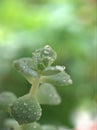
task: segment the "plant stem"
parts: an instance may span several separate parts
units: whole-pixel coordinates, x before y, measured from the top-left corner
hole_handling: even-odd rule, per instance
[[[35,79],[32,84],[31,88],[29,92],[30,95],[35,95],[40,82],[40,81],[39,77],[38,79]]]

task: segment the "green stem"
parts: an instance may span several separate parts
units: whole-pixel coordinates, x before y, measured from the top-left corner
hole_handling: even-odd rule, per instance
[[[35,95],[39,85],[40,81],[40,79],[35,79],[32,84],[31,88],[29,92],[30,95]]]

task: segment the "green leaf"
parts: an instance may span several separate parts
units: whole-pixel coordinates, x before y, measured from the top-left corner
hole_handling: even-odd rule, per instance
[[[64,71],[62,72],[61,72],[55,75],[49,76],[42,76],[41,79],[42,84],[43,82],[50,83],[57,86],[62,86],[72,84],[72,81],[69,75]]]
[[[37,100],[34,96],[26,95],[25,96],[18,98],[10,108],[11,108],[11,113],[14,118],[20,123],[18,124],[24,124],[33,122],[39,120],[42,114],[42,110]]]
[[[37,95],[36,93],[39,103],[42,104],[55,105],[57,105],[61,103],[61,99],[55,88],[50,84],[46,83],[43,84],[38,88],[37,93]]]
[[[42,48],[37,50],[33,53],[32,52],[33,55],[32,56],[33,62],[34,60],[34,65],[38,67],[37,68],[38,70],[42,70],[48,66],[50,66],[56,59],[57,55],[55,51],[48,45],[47,45]]]
[[[50,125],[43,125],[42,128],[42,130],[59,130],[56,126]]]
[[[41,126],[39,126],[41,125],[35,122],[34,123],[30,123],[30,124],[23,125],[22,130],[42,130]]]
[[[33,80],[33,78],[39,78],[39,77],[38,73],[34,70],[35,68],[33,64],[33,60],[30,58],[22,58],[18,60],[15,60],[13,63],[14,68],[24,75],[25,79],[26,78],[31,84]]]
[[[46,76],[54,75],[59,73],[60,72],[64,71],[65,67],[63,66],[48,66],[50,67],[46,67],[42,72],[43,75]]]
[[[4,123],[6,130],[20,130],[20,126],[16,120],[12,119],[6,119]]]
[[[20,72],[22,75],[23,73],[23,75],[32,85],[33,79],[34,78],[39,78],[40,75],[42,70],[43,70],[47,67],[51,65],[55,60],[57,56],[55,51],[49,46],[48,45],[44,47],[40,49],[39,49],[32,53],[33,54],[32,58],[22,58],[18,60],[15,60],[13,63],[14,68]]]
[[[16,95],[10,92],[2,92],[0,95],[0,109],[6,111],[8,111],[10,105],[17,100],[17,99]]]

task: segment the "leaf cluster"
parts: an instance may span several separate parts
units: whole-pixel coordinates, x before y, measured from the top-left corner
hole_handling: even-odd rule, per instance
[[[55,51],[48,45],[47,45],[42,48],[39,49],[32,53],[32,57],[31,58],[25,57],[27,58],[22,58],[14,61],[13,64],[14,68],[22,74],[31,85],[31,88],[29,92],[23,96],[18,98],[12,93],[10,92],[4,92],[0,94],[0,109],[2,109],[8,111],[13,119],[10,119],[6,121],[6,127],[11,128],[15,130],[32,130],[36,128],[36,130],[58,130],[58,128],[53,128],[55,127],[49,126],[43,127],[36,123],[41,117],[42,115],[42,110],[41,105],[57,105],[61,103],[61,98],[56,89],[55,86],[63,86],[68,85],[72,83],[72,81],[70,77],[65,71],[65,68],[66,67],[57,65],[58,66],[52,66],[57,57],[57,55]]]

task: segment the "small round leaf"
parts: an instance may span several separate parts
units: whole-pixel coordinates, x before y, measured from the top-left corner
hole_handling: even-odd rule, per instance
[[[18,98],[15,103],[11,106],[11,113],[12,115],[19,123],[20,124],[30,123],[35,121],[39,120],[42,114],[42,110],[36,98],[36,97],[28,95],[25,95],[25,96]]]
[[[38,88],[37,95],[36,93],[39,103],[42,104],[55,105],[57,105],[61,103],[61,99],[59,95],[54,87],[55,86],[50,85],[52,84],[45,83],[39,86],[41,87]]]

